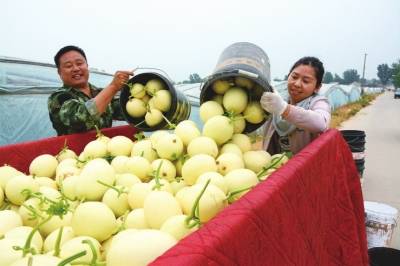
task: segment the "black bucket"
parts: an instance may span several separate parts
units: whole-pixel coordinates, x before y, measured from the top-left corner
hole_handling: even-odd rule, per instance
[[[186,120],[190,117],[191,107],[190,103],[184,94],[180,91],[176,90],[171,82],[164,76],[154,72],[148,72],[146,73],[141,73],[131,78],[127,83],[139,83],[145,85],[148,81],[152,79],[156,79],[160,80],[164,83],[164,87],[168,89],[171,94],[171,107],[167,112],[162,114],[172,123],[177,124],[181,121]],[[148,126],[144,121],[144,117],[136,118],[130,116],[127,112],[125,106],[129,99],[130,95],[130,89],[126,84],[121,90],[120,99],[120,103],[123,114],[126,121],[138,129],[144,131],[153,131],[163,129],[168,129],[169,125],[168,125],[167,121],[164,120],[158,124],[152,127]]]
[[[364,164],[365,166],[365,159],[357,159],[359,160],[354,160],[354,161],[356,165],[356,167],[361,177],[362,175],[363,177],[363,173],[365,168]]]
[[[254,44],[246,42],[238,42],[227,47],[222,53],[218,60],[215,70],[207,79],[204,83],[201,89],[200,100],[200,104],[210,100],[216,95],[212,88],[213,83],[218,80],[226,80],[233,84],[233,80],[237,77],[241,77],[246,78],[254,82],[255,86],[249,92],[249,98],[253,101],[259,101],[263,92],[270,91],[272,92],[272,88],[270,84],[270,65],[268,56],[262,49]],[[264,123],[266,119],[263,120],[263,121],[257,124],[246,122],[246,126],[243,133],[246,133],[254,131]]]
[[[353,154],[354,161],[358,171],[362,178],[365,167],[365,161],[364,157],[365,145],[366,141],[365,140],[366,135],[364,131],[356,130],[341,130],[341,133],[343,137],[346,141],[350,149]],[[360,154],[362,155],[361,158],[360,158]]]
[[[371,248],[368,250],[369,260],[370,266],[385,266],[400,265],[400,250],[386,247],[373,247],[375,248]]]
[[[364,131],[356,130],[341,130],[341,133],[344,138],[349,146],[351,151],[354,152],[363,152],[365,149],[365,143],[366,143],[365,139],[366,135]]]

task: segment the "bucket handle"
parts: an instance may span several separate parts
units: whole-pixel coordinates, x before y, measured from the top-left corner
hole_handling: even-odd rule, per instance
[[[237,71],[239,74],[247,75],[246,76],[254,78],[258,78],[258,74],[257,74],[247,71],[240,69]]]
[[[133,70],[137,71],[135,70],[155,70],[161,72],[171,81],[172,81],[172,80],[167,73],[163,70],[158,68],[150,67],[137,67]]]
[[[217,73],[218,75],[229,74],[235,73],[236,74],[242,74],[252,78],[258,78],[258,74],[257,74],[247,71],[240,69],[236,69],[238,70],[232,70],[222,71]],[[214,77],[214,73],[203,78],[200,84],[200,89],[205,81],[209,80],[210,78]]]

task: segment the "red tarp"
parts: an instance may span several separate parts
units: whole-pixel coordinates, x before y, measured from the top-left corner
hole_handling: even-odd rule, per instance
[[[15,168],[20,171],[27,173],[29,172],[29,165],[34,158],[42,154],[48,154],[55,155],[59,153],[63,147],[66,140],[67,146],[78,154],[82,151],[85,145],[96,138],[96,131],[90,131],[84,133],[68,135],[43,139],[36,141],[20,143],[0,147],[0,166],[7,164]],[[118,126],[116,127],[101,129],[101,132],[108,137],[112,137],[118,135],[122,135],[132,138],[136,131],[135,127],[127,126]]]
[[[347,266],[368,265],[367,244],[364,220],[364,210],[360,179],[349,149],[339,131],[332,129],[322,135],[290,160],[290,161],[234,204],[228,207],[197,231],[181,241],[153,262],[151,265],[200,265],[270,265],[274,266],[295,265],[334,265]]]
[[[336,265],[345,266],[368,265],[367,246],[364,219],[363,201],[359,176],[352,158],[352,154],[339,131],[332,129],[322,135],[290,160],[290,161],[234,204],[228,207],[197,231],[181,241],[151,264],[153,265],[270,265],[274,266],[295,265]],[[44,139],[39,141],[0,147],[0,165],[6,163],[26,173],[31,160],[42,153],[57,154],[63,146],[65,138],[69,146],[78,153],[83,149],[84,145],[95,138],[95,132]],[[107,136],[123,135],[132,137],[136,129],[127,126],[101,130]]]

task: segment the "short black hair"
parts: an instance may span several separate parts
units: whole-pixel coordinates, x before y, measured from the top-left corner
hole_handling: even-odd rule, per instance
[[[69,45],[62,48],[58,51],[54,57],[54,61],[58,69],[60,66],[60,57],[64,54],[70,51],[75,51],[79,53],[85,58],[85,59],[87,63],[87,59],[84,50],[79,47],[73,45]]]
[[[308,65],[314,68],[316,76],[317,82],[317,87],[318,87],[322,84],[322,80],[325,72],[323,64],[318,58],[310,56],[306,56],[306,57],[301,58],[296,62],[295,63],[290,70],[289,74],[297,67],[301,65]]]

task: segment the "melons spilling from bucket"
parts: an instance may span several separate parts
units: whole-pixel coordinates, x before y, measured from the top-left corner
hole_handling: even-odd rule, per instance
[[[150,127],[156,126],[162,122],[165,118],[163,114],[169,111],[171,107],[172,101],[172,97],[171,93],[166,86],[162,80],[158,79],[150,79],[144,84],[138,83],[127,83],[130,93],[129,100],[127,101],[125,106],[127,114],[133,118],[143,118],[143,122]]]
[[[205,123],[214,116],[223,115],[229,118],[233,127],[235,134],[244,132],[248,123],[254,125],[254,128],[265,120],[269,114],[263,110],[259,102],[262,94],[264,90],[260,86],[250,79],[240,76],[239,76],[229,78],[216,80],[211,84],[206,101],[203,102],[200,107],[200,117],[204,124]]]

